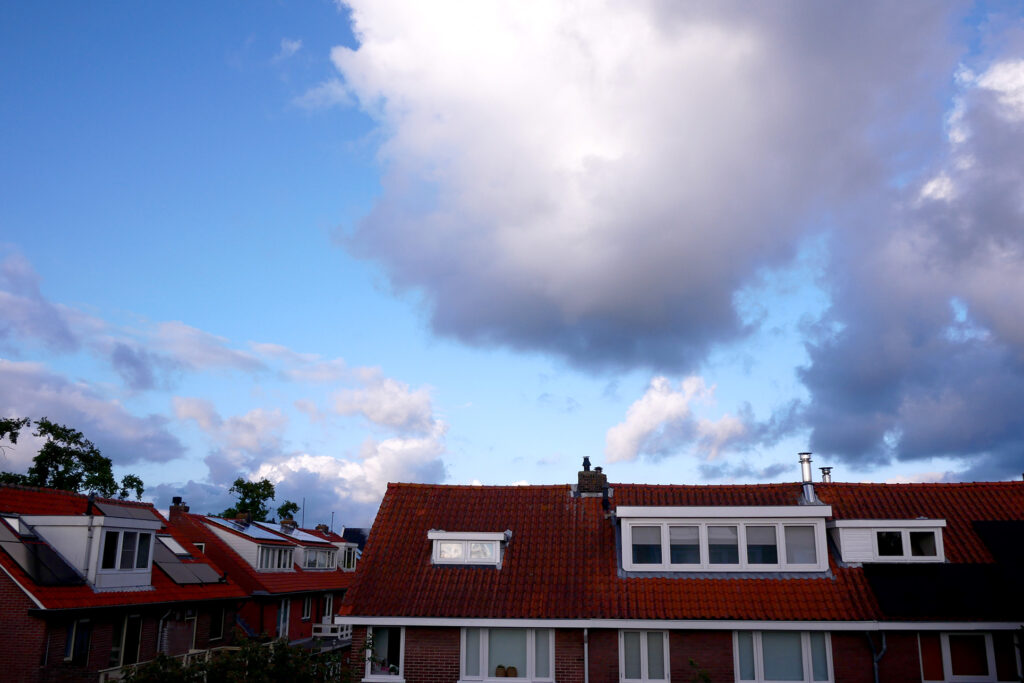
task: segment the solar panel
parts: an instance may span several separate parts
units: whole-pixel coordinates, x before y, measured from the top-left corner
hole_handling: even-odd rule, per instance
[[[137,519],[151,521],[160,521],[151,508],[145,507],[129,506],[98,502],[94,505],[106,516],[118,518]]]
[[[220,582],[221,576],[212,566],[204,563],[191,563],[186,565],[203,583],[216,583]]]
[[[211,516],[205,518],[210,522],[230,529],[253,539],[266,540],[271,540],[281,542],[287,542],[283,538],[263,528],[256,524],[244,524],[236,520],[232,520]]]
[[[322,538],[314,536],[298,529],[294,529],[278,524],[273,523],[259,522],[260,526],[264,526],[271,530],[284,534],[297,541],[320,543],[330,543]]]
[[[39,543],[23,543],[19,541],[0,541],[0,546],[36,584],[41,586],[76,585],[83,583],[82,577],[55,552],[49,546]]]
[[[157,565],[176,583],[180,585],[200,584],[205,582],[197,576],[189,569],[188,565],[178,562],[157,562]]]

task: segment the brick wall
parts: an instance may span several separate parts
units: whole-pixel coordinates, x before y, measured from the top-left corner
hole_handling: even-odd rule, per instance
[[[590,683],[613,683],[619,681],[618,648],[618,631],[614,629],[590,629],[588,639],[589,677]]]
[[[408,627],[405,634],[404,675],[407,683],[453,683],[459,679],[460,669],[460,628],[451,628]]]
[[[45,625],[42,620],[29,616],[27,611],[35,606],[22,590],[4,572],[0,571],[0,641],[4,646],[0,648],[0,671],[11,680],[35,680],[44,651]]]
[[[675,681],[691,681],[699,670],[707,673],[713,683],[730,683],[735,680],[733,661],[732,631],[669,631],[669,648],[671,679]],[[694,666],[690,666],[690,660],[694,661]]]
[[[555,680],[559,683],[583,683],[584,679],[583,670],[584,666],[583,647],[583,629],[556,629],[555,634]]]

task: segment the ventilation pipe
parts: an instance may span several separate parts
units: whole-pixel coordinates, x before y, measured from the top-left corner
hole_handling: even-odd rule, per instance
[[[821,479],[822,483],[832,483],[831,471],[834,467],[829,466],[827,467],[821,467],[819,468],[822,473],[822,477]]]
[[[804,502],[808,504],[815,504],[819,502],[815,496],[814,485],[812,478],[811,459],[811,452],[801,452],[799,455],[801,467],[802,482]]]

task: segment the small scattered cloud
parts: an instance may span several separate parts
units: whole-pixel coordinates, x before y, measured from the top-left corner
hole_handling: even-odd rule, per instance
[[[251,372],[266,370],[265,364],[254,355],[246,351],[230,348],[227,339],[177,321],[158,323],[149,341],[152,345],[186,368],[195,371],[228,368]]]
[[[28,261],[18,252],[8,251],[0,262],[0,341],[24,339],[39,342],[53,350],[65,352],[77,350],[81,342],[70,323],[66,309],[50,303],[41,293],[39,277]]]
[[[327,80],[311,88],[293,100],[294,104],[304,109],[313,110],[327,109],[336,106],[350,106],[354,101],[342,81],[336,78]]]
[[[713,394],[713,388],[707,387],[702,378],[693,376],[683,379],[678,389],[674,389],[669,379],[663,376],[655,376],[644,395],[628,408],[625,421],[609,429],[606,436],[606,457],[609,462],[636,460],[642,454],[654,457],[660,457],[692,445],[709,460],[715,459],[730,442],[744,437],[748,431],[745,423],[737,417],[726,415],[716,421],[694,417],[691,406],[695,400],[709,401]]]
[[[382,376],[378,372],[372,371],[367,374],[363,388],[343,390],[336,395],[334,407],[336,412],[342,415],[361,415],[374,424],[407,433],[428,433],[433,429],[435,423],[429,390],[423,387],[414,391],[406,384],[394,379]]]
[[[279,50],[272,60],[275,62],[280,62],[289,59],[301,50],[303,44],[301,39],[296,39],[282,38],[280,44]]]

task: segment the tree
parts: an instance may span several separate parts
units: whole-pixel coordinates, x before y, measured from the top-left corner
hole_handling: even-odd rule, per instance
[[[290,500],[286,500],[283,504],[277,508],[279,519],[293,519],[295,513],[299,511],[300,508],[298,504]]]
[[[264,478],[256,482],[247,481],[242,478],[237,478],[229,491],[238,497],[238,503],[222,512],[220,516],[227,518],[234,518],[241,514],[249,513],[254,521],[265,521],[269,512],[267,502],[275,497],[275,487],[270,481]]]
[[[35,436],[44,437],[46,441],[33,459],[33,464],[25,475],[8,472],[0,473],[0,481],[49,488],[53,488],[82,493],[95,492],[106,498],[127,498],[129,492],[134,491],[137,499],[141,499],[144,488],[142,480],[134,474],[124,476],[119,485],[113,474],[111,460],[101,454],[98,448],[79,431],[53,422],[44,417],[35,421]],[[21,429],[32,423],[28,418],[1,418],[0,423],[0,439],[6,437],[12,444],[16,444]]]

